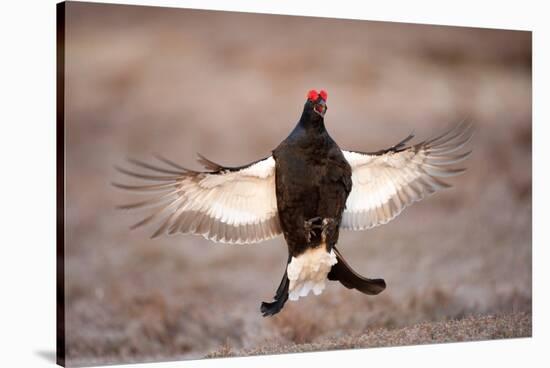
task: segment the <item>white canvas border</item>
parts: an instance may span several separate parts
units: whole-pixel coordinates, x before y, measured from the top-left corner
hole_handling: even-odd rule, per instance
[[[55,0],[4,2],[1,10],[2,68],[1,106],[6,113],[2,116],[2,195],[3,260],[1,269],[2,303],[0,317],[3,354],[0,358],[4,366],[51,367],[55,346],[55,38]],[[550,119],[548,108],[550,55],[548,50],[549,30],[544,2],[528,1],[499,2],[495,1],[339,1],[335,2],[303,1],[284,2],[275,0],[265,1],[114,1],[101,2],[317,16],[512,29],[533,30],[534,54],[533,100],[534,104],[534,200],[533,237],[534,337],[530,339],[502,340],[498,341],[296,354],[257,357],[131,365],[137,367],[235,367],[328,366],[348,364],[356,366],[415,366],[430,367],[497,366],[501,367],[542,366],[546,361],[550,322],[545,312],[549,311],[548,288],[549,235],[544,211],[549,205],[548,191],[548,126]]]

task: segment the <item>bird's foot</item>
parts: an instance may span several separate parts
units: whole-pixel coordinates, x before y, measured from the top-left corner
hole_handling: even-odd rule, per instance
[[[321,228],[322,230],[321,234],[322,242],[326,244],[326,240],[328,232],[333,230],[336,222],[333,218],[324,218],[322,222]]]
[[[307,243],[310,243],[311,239],[312,236],[315,235],[315,231],[313,230],[317,229],[322,228],[322,225],[316,224],[315,223],[320,221],[322,219],[321,218],[317,216],[305,221],[304,222],[304,226],[306,237]]]

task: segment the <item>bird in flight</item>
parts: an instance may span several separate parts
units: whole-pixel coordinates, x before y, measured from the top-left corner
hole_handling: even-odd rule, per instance
[[[138,184],[113,184],[125,190],[153,193],[148,199],[119,207],[123,209],[149,208],[152,213],[131,227],[136,228],[156,221],[157,225],[152,237],[164,234],[187,233],[200,235],[215,242],[245,244],[262,242],[282,234],[288,246],[288,258],[284,274],[272,302],[262,302],[261,311],[264,316],[273,315],[281,311],[288,299],[295,300],[310,294],[320,295],[324,289],[328,280],[339,281],[344,287],[374,296],[386,288],[385,280],[364,278],[353,270],[336,247],[340,230],[365,230],[386,223],[396,217],[408,205],[450,185],[439,179],[461,174],[465,169],[451,167],[468,157],[471,151],[463,152],[472,135],[472,127],[463,123],[437,137],[412,145],[406,145],[414,136],[410,135],[392,147],[374,152],[345,151],[341,149],[326,130],[324,118],[327,111],[327,92],[312,90],[307,93],[307,98],[299,121],[289,135],[269,156],[245,165],[231,167],[218,164],[199,154],[199,161],[206,171],[191,170],[161,156],[156,156],[157,164],[134,160],[128,160],[136,169],[117,168],[121,173],[148,182]]]

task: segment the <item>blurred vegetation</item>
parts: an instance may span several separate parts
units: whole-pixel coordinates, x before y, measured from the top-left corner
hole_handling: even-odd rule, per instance
[[[66,73],[66,225],[67,351],[69,364],[108,363],[326,349],[529,336],[531,321],[531,34],[526,32],[390,23],[76,3],[67,4]],[[390,146],[414,131],[420,139],[439,133],[449,125],[465,118],[474,123],[476,134],[467,173],[451,180],[455,187],[412,206],[391,223],[364,233],[342,233],[339,248],[362,275],[385,278],[389,288],[378,297],[368,297],[331,282],[323,295],[289,303],[277,317],[262,319],[259,310],[261,300],[270,300],[281,277],[287,256],[284,242],[280,238],[259,245],[239,246],[216,245],[198,237],[180,235],[151,240],[146,229],[132,232],[127,229],[140,215],[115,211],[115,205],[127,202],[131,197],[109,185],[119,178],[112,167],[130,157],[148,159],[156,151],[190,168],[199,168],[194,159],[196,151],[224,164],[240,165],[265,156],[289,133],[300,115],[307,89],[328,89],[327,128],[343,149],[374,150]]]

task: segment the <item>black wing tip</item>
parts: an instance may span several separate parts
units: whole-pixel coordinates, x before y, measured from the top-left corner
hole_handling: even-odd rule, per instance
[[[114,169],[119,172],[125,174],[126,174],[126,169],[121,166],[117,165],[113,165]]]
[[[110,182],[110,184],[111,186],[119,189],[123,189],[124,190],[126,186],[126,185],[115,182]]]
[[[126,204],[124,205],[116,205],[115,208],[117,210],[128,210],[132,209],[132,205]]]
[[[406,146],[408,142],[410,142],[416,136],[414,130],[413,130],[408,136],[392,146],[388,148],[379,150],[374,152],[364,152],[354,151],[357,153],[371,155],[382,155],[391,152],[399,152],[407,149],[410,148]]]
[[[410,141],[415,137],[415,134],[414,129],[407,137],[394,146],[395,148],[404,146],[404,145]]]
[[[223,170],[225,167],[207,158],[203,155],[201,153],[197,152],[196,154],[198,158],[197,160],[205,169],[210,170],[213,172],[217,172]]]
[[[440,190],[446,190],[454,188],[454,185],[451,184],[444,181],[439,181],[440,186]]]
[[[121,173],[125,175],[131,176],[135,176],[137,174],[135,173],[134,173],[125,168],[125,167],[117,165],[114,165],[114,169],[120,173]]]
[[[165,233],[166,226],[162,225],[150,236],[150,239],[154,239],[157,238]]]
[[[189,169],[180,165],[160,154],[156,152],[152,154],[153,157],[162,162],[173,168],[183,171],[182,174],[197,174],[200,172],[190,169]]]
[[[421,150],[425,150],[427,153],[435,158],[438,156],[447,158],[452,161],[453,160],[457,163],[462,161],[469,157],[473,151],[473,149],[460,153],[464,148],[468,146],[471,141],[475,130],[471,124],[463,128],[452,130],[435,138],[425,141],[421,146],[416,149]]]
[[[155,165],[144,161],[129,157],[126,158],[126,159],[128,163],[140,168],[149,170],[154,172],[175,175],[181,175],[185,174],[185,171],[179,168],[177,172],[172,168],[168,168]]]
[[[437,146],[439,144],[444,145],[444,143],[436,143],[437,141],[446,140],[445,144],[460,138],[464,141],[459,143],[467,144],[473,136],[476,130],[473,123],[469,122],[467,118],[463,118],[458,124],[451,125],[451,127],[446,129],[444,133],[432,138],[426,139],[418,143],[408,146],[407,145],[416,135],[414,130],[405,138],[394,145],[388,148],[372,152],[356,151],[349,151],[352,152],[367,155],[383,155],[390,152],[399,152],[413,148],[414,149],[419,150],[431,145]]]
[[[142,219],[142,221],[140,221],[134,224],[129,227],[130,230],[134,230],[146,224],[145,223]]]
[[[125,175],[139,179],[152,181],[171,182],[176,182],[184,177],[186,173],[179,172],[175,173],[170,176],[162,175],[153,175],[145,174],[138,172],[132,171],[117,165],[115,165],[115,169],[119,172]]]
[[[466,172],[467,170],[467,168],[463,167],[461,168],[447,169],[448,175],[448,177],[452,177],[460,175]]]

